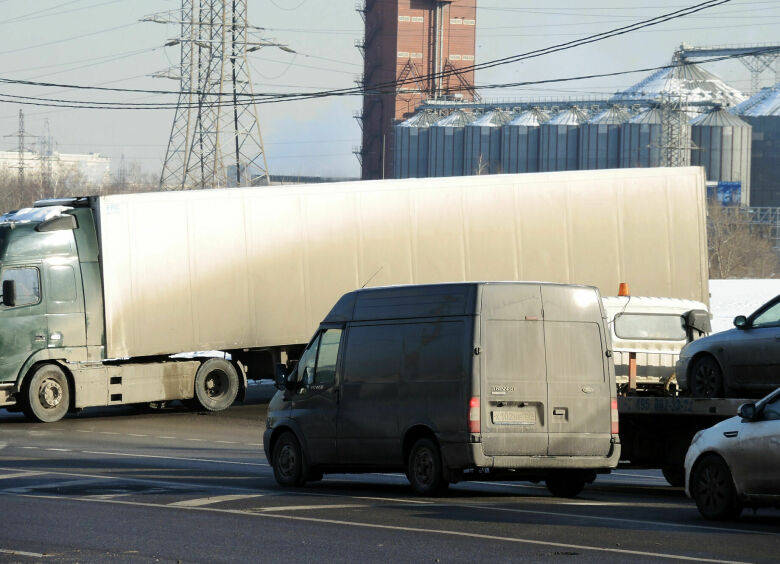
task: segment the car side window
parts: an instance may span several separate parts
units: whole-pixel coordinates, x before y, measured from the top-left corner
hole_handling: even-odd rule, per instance
[[[2,281],[11,280],[15,281],[15,307],[27,306],[36,304],[40,302],[40,280],[38,268],[11,268],[3,271],[2,276]]]
[[[772,402],[765,405],[762,414],[762,420],[767,421],[780,420],[780,396]]]
[[[780,301],[773,306],[755,318],[752,323],[752,327],[773,326],[780,325]]]

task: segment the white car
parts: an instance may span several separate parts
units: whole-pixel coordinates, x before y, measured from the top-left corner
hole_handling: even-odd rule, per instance
[[[686,494],[694,499],[700,512],[705,518],[715,520],[733,519],[738,517],[744,507],[780,506],[780,387],[760,401],[739,406],[738,415],[697,433],[688,449],[685,461]]]

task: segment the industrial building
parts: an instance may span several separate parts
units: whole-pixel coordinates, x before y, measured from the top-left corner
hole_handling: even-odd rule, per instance
[[[16,175],[21,165],[24,169],[24,175],[30,179],[41,178],[49,165],[53,182],[74,174],[80,177],[79,181],[100,186],[110,180],[110,172],[111,158],[98,153],[80,154],[72,154],[53,152],[48,156],[37,152],[25,151],[21,154],[17,151],[0,151],[0,170]]]
[[[412,116],[420,104],[428,100],[452,100],[471,101],[475,99],[473,66],[475,55],[476,29],[476,8],[473,0],[364,0],[357,5],[365,23],[365,38],[357,44],[364,56],[364,72],[357,82],[365,91],[362,111],[358,117],[362,127],[362,147],[356,151],[361,162],[362,179],[391,178],[394,168],[394,124]]]
[[[704,166],[709,181],[730,201],[746,206],[780,206],[778,139],[780,135],[780,97],[777,86],[762,91],[750,99],[713,74],[692,63],[682,63],[653,74],[632,87],[607,99],[598,100],[524,101],[492,103],[430,100],[422,104],[416,114],[396,126],[393,177],[400,178],[414,176],[438,176],[610,168],[667,166],[690,164]]]

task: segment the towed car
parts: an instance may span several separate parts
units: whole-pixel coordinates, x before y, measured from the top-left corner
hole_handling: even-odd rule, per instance
[[[780,385],[780,294],[747,317],[740,315],[734,319],[735,328],[696,340],[682,347],[676,369],[678,386],[694,397],[737,397],[760,398]]]
[[[780,506],[780,387],[773,392],[758,402],[744,404],[739,407],[738,415],[699,432],[695,435],[687,452],[685,462],[686,494],[695,500],[698,510],[706,519],[723,520],[737,518],[744,507]]]

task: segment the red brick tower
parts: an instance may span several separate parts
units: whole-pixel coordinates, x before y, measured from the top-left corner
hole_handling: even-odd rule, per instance
[[[364,72],[361,83],[366,89],[361,117],[363,132],[360,154],[363,179],[391,178],[393,169],[393,125],[413,114],[416,107],[424,100],[442,98],[470,100],[474,98],[474,70],[456,71],[474,66],[476,31],[476,0],[365,0],[362,12],[365,22],[365,38],[362,47],[364,54]],[[450,73],[443,77],[433,78],[439,73]]]

